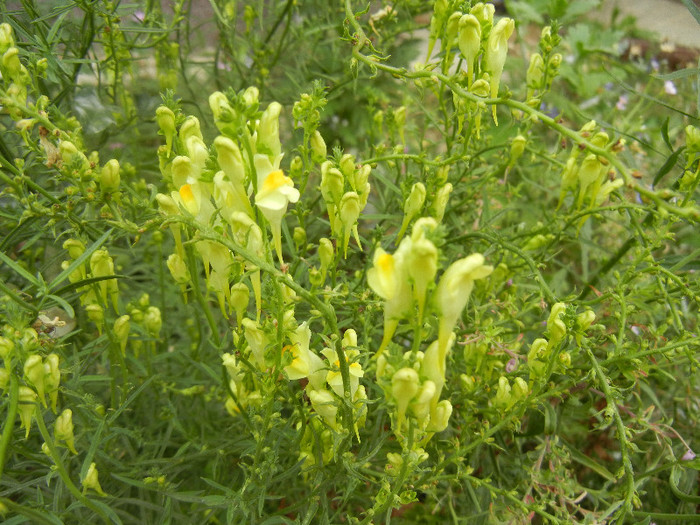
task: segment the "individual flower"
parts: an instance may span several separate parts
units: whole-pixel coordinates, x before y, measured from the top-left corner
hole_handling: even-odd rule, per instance
[[[484,58],[484,70],[489,73],[490,93],[491,98],[497,98],[499,86],[508,51],[508,40],[512,34],[515,26],[514,21],[509,18],[503,18],[491,29],[486,46]],[[496,106],[495,103],[492,107],[494,121],[497,126]]]
[[[74,443],[74,428],[72,420],[72,411],[69,409],[65,409],[57,418],[55,424],[54,436],[58,440],[64,441],[67,447],[73,454],[77,454]]]
[[[368,272],[367,277],[370,288],[384,300],[384,332],[383,339],[375,357],[379,357],[391,340],[400,320],[408,315],[412,308],[412,298],[410,285],[408,281],[407,259],[410,251],[412,243],[410,238],[404,238],[393,255],[385,252],[381,247],[377,247],[373,260],[373,266]]]
[[[465,14],[459,20],[459,28],[458,43],[460,51],[467,65],[467,85],[471,86],[473,79],[474,64],[481,45],[481,26],[477,18],[471,14]]]
[[[281,222],[289,203],[296,203],[301,195],[295,187],[292,180],[284,174],[282,170],[273,166],[267,156],[256,154],[254,159],[257,175],[257,192],[255,198],[255,203],[270,224],[272,232],[275,249],[281,264],[283,264],[281,237]]]
[[[445,353],[450,335],[467,303],[473,289],[475,280],[484,278],[493,272],[493,266],[485,265],[483,255],[476,253],[459,260],[450,265],[444,273],[441,278],[436,291],[436,303],[439,313],[439,345],[441,354]]]
[[[83,494],[87,493],[87,491],[91,489],[98,493],[101,496],[106,496],[106,494],[103,490],[99,482],[98,475],[98,471],[96,467],[96,463],[92,462],[89,467],[82,481]]]
[[[292,343],[290,348],[293,358],[292,362],[284,368],[290,381],[308,377],[311,387],[318,390],[324,388],[325,375],[324,373],[324,364],[321,358],[310,349],[311,332],[306,321],[293,332],[289,336]]]
[[[325,348],[322,353],[331,365],[326,374],[326,381],[333,391],[340,397],[344,397],[344,387],[341,373],[339,367],[339,358],[336,350]],[[354,398],[359,386],[359,379],[365,374],[360,364],[356,362],[351,361],[359,353],[355,350],[346,350],[345,354],[348,364],[350,379],[350,398]]]

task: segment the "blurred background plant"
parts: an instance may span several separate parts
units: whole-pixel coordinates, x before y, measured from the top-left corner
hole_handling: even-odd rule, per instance
[[[673,60],[629,19],[615,15],[607,25],[583,17],[599,1],[528,0],[495,5],[471,1],[405,1],[331,6],[321,1],[107,1],[2,2],[0,119],[0,338],[3,427],[0,439],[0,510],[6,523],[140,522],[361,523],[609,523],[695,522],[698,503],[698,326],[698,156],[700,152],[697,52],[688,63]],[[277,198],[265,200],[262,188],[283,192],[286,218],[275,214]]]

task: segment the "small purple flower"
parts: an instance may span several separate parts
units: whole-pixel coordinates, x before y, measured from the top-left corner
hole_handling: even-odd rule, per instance
[[[143,22],[145,18],[145,12],[142,10],[138,10],[134,12],[132,16],[135,21],[139,22]]]
[[[675,85],[671,80],[668,80],[664,82],[664,90],[667,94],[672,95],[676,95],[677,93],[677,89]]]
[[[627,107],[628,101],[629,100],[627,95],[624,94],[619,97],[615,107],[620,111],[624,111]]]
[[[513,372],[517,367],[517,359],[513,356],[507,363],[505,367],[505,372],[509,373]]]
[[[692,461],[694,458],[695,460],[696,454],[690,449],[688,449],[684,455],[682,456],[681,460],[686,461]]]

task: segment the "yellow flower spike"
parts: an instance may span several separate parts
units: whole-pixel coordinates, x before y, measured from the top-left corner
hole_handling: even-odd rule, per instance
[[[294,188],[293,181],[280,170],[274,168],[267,156],[255,154],[255,162],[258,183],[255,203],[270,224],[273,237],[274,245],[281,265],[283,263],[283,258],[281,240],[281,221],[287,210],[288,204],[297,202],[300,196],[299,191]]]
[[[65,409],[57,418],[55,423],[54,436],[56,440],[64,441],[68,449],[74,454],[78,454],[78,453],[74,445],[74,428],[72,420],[72,411],[69,409]]]
[[[492,28],[487,41],[484,59],[484,70],[490,74],[490,94],[491,98],[497,98],[499,86],[508,51],[508,40],[512,34],[515,26],[514,20],[508,18],[503,18]],[[495,124],[498,126],[495,103],[492,107],[492,112]]]
[[[492,273],[493,267],[484,264],[484,256],[477,253],[466,257],[455,262],[449,266],[442,276],[435,293],[435,300],[439,313],[439,340],[440,354],[445,355],[447,351],[448,341],[457,322],[468,301],[474,286],[474,281],[486,277]]]
[[[18,407],[21,423],[21,428],[25,428],[25,439],[29,436],[31,426],[32,418],[34,415],[36,408],[36,404],[37,394],[30,388],[26,386],[20,386],[18,391],[19,397],[19,409]]]

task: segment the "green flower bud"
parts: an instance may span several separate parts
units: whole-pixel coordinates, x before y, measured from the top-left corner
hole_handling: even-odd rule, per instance
[[[509,162],[509,166],[513,166],[522,155],[525,150],[526,145],[527,141],[522,135],[518,135],[512,140],[511,145]]]
[[[314,410],[323,418],[324,422],[334,430],[338,430],[337,416],[338,408],[335,402],[335,399],[331,393],[325,389],[323,390],[311,390],[307,391],[307,394]]]
[[[175,282],[182,285],[187,285],[190,281],[190,275],[186,264],[180,255],[176,253],[170,255],[166,263],[167,266]]]
[[[420,382],[418,372],[412,368],[402,368],[395,373],[392,378],[392,395],[397,407],[396,431],[400,433],[408,406],[411,401],[416,395],[420,388]]]
[[[13,35],[13,31],[11,25],[7,23],[2,23],[4,24],[0,24],[0,54],[4,54],[7,50],[15,45]]]
[[[155,338],[158,338],[162,327],[162,319],[161,312],[159,308],[155,306],[149,306],[146,310],[144,317],[144,326],[149,334],[150,335]]]
[[[438,224],[442,221],[449,199],[450,194],[453,189],[452,183],[448,183],[443,186],[437,191],[434,199],[432,205],[432,212],[433,216]]]
[[[531,373],[531,377],[536,378],[542,377],[546,370],[547,365],[546,360],[547,360],[549,344],[547,340],[543,338],[537,338],[532,344],[528,353],[527,360]]]
[[[341,158],[339,165],[340,170],[343,174],[346,179],[354,183],[355,161],[354,156],[350,154],[344,154]]]
[[[89,166],[89,162],[84,153],[80,152],[72,142],[64,140],[59,144],[59,150],[63,164],[66,166],[76,164],[80,170],[86,170]]]
[[[317,129],[313,134],[310,139],[311,154],[312,161],[316,163],[321,163],[325,161],[327,156],[327,148],[324,140],[322,136]]]
[[[247,107],[252,110],[256,111],[259,104],[259,92],[258,88],[254,86],[250,86],[244,91],[243,95],[243,99]]]
[[[478,19],[473,14],[465,14],[459,20],[459,30],[458,43],[460,51],[467,65],[467,79],[468,85],[472,85],[474,64],[481,45],[481,25]]]
[[[531,55],[526,77],[526,84],[528,89],[528,93],[527,97],[528,99],[534,96],[534,92],[543,89],[544,69],[544,62],[542,57],[538,52]]]
[[[97,327],[100,334],[102,333],[102,329],[104,322],[104,311],[103,307],[96,303],[86,305],[85,309],[88,319],[94,323]]]
[[[290,178],[298,180],[300,179],[303,173],[303,161],[300,156],[296,155],[292,160],[290,164],[289,175]]]
[[[158,193],[156,196],[156,200],[159,206],[160,212],[167,216],[179,215],[179,209],[177,205],[173,199],[169,196],[164,194]]]
[[[364,192],[366,187],[367,187],[369,176],[371,172],[371,166],[368,164],[364,164],[355,170],[350,180],[351,184],[355,190],[360,194]]]
[[[118,162],[116,159],[112,159],[103,166],[100,175],[100,184],[102,192],[105,194],[113,193],[119,190],[120,182],[120,167]]]
[[[217,91],[211,94],[209,98],[209,106],[214,116],[215,124],[221,133],[231,137],[235,137],[237,133],[237,122],[238,118],[236,112],[231,106],[226,96],[222,93]]]
[[[0,355],[6,362],[11,355],[15,347],[14,342],[6,337],[0,336]]]
[[[578,329],[582,331],[586,331],[590,327],[594,321],[596,317],[595,313],[591,310],[587,310],[577,315],[577,320],[576,325]]]
[[[67,250],[70,257],[74,260],[78,258],[83,254],[85,250],[85,246],[81,241],[74,239],[68,239],[62,245],[63,249]]]
[[[51,404],[52,411],[55,413],[56,411],[58,395],[58,391],[60,384],[61,375],[59,367],[59,355],[52,353],[47,356],[44,365],[44,370],[45,374],[44,381],[46,392],[48,394]]]
[[[700,152],[700,130],[694,126],[688,125],[685,129],[685,140],[687,152],[689,154],[694,154]]]
[[[339,205],[339,216],[343,229],[343,245],[344,257],[347,258],[347,249],[349,242],[350,235],[361,213],[360,200],[356,192],[348,192],[343,195]],[[359,238],[355,237],[359,245]]]
[[[404,135],[404,131],[406,119],[406,106],[401,106],[394,111],[394,121],[396,125],[400,140],[403,145],[405,142]]]
[[[169,157],[172,150],[173,140],[176,134],[175,116],[173,112],[170,108],[161,105],[156,110],[156,121],[159,127],[160,131],[166,139],[166,155]]]
[[[86,494],[88,490],[92,489],[96,492],[101,496],[105,496],[107,495],[102,489],[99,482],[98,477],[98,471],[94,462],[92,462],[89,467],[83,480],[82,479],[83,494]]]
[[[439,402],[431,415],[430,423],[427,430],[431,432],[442,432],[447,428],[453,409],[450,400],[444,400]]]
[[[479,21],[483,27],[493,24],[493,19],[495,12],[495,7],[492,3],[488,3],[478,2],[470,9],[470,13],[474,15]]]
[[[281,146],[279,136],[279,118],[282,108],[280,104],[276,102],[272,102],[266,109],[261,116],[257,131],[257,135],[256,148],[258,153],[264,154],[273,159],[277,158],[281,153]]]
[[[35,354],[32,355],[25,361],[23,369],[25,381],[26,381],[35,387],[40,402],[45,406],[46,406],[44,395],[45,389],[44,378],[45,374],[44,367],[41,356]]]
[[[130,315],[124,315],[118,318],[117,318],[113,326],[113,331],[116,339],[120,346],[121,351],[124,356],[126,352],[126,347],[130,331]]]
[[[550,345],[553,346],[563,339],[566,334],[566,326],[561,318],[566,313],[566,305],[567,304],[560,302],[553,305],[551,311],[547,324],[548,331],[550,339]]]
[[[57,418],[55,423],[54,436],[56,440],[64,441],[67,447],[73,454],[77,454],[74,444],[74,427],[72,421],[72,411],[69,409],[65,409]]]
[[[325,238],[321,238],[319,241],[318,253],[321,265],[321,270],[324,274],[330,266],[333,260],[334,256],[334,248],[332,243],[329,239]]]
[[[498,388],[495,396],[493,401],[494,406],[500,409],[504,410],[508,409],[512,405],[514,401],[511,395],[511,387],[507,378],[503,376],[499,377]]]
[[[193,137],[203,141],[199,120],[194,116],[191,115],[186,117],[180,128],[179,133],[179,137],[182,144],[186,145],[189,139]]]
[[[330,168],[322,171],[321,188],[322,195],[327,204],[331,204],[338,206],[343,195],[344,185],[344,179],[342,173],[336,168]]]
[[[397,236],[397,242],[401,239],[405,233],[411,221],[422,209],[426,196],[426,191],[425,186],[419,182],[413,185],[410,193],[404,203],[404,216],[401,228]]]
[[[307,241],[307,237],[305,229],[299,226],[296,226],[293,231],[293,239],[296,247],[298,251],[299,250],[306,245]]]
[[[241,325],[248,307],[250,296],[250,291],[247,285],[241,282],[232,285],[230,293],[230,305],[236,313],[236,319],[239,326]]]
[[[558,357],[561,364],[566,368],[570,368],[572,359],[571,360],[571,356],[569,352],[562,352]]]
[[[527,383],[524,379],[520,377],[516,377],[513,385],[511,391],[512,396],[517,400],[521,400],[526,398],[529,393],[529,387]]]
[[[29,436],[32,418],[35,412],[37,395],[35,391],[25,385],[19,387],[19,407],[18,407],[21,423],[21,428],[25,428],[25,439]]]
[[[106,249],[98,249],[90,256],[90,268],[92,277],[107,277],[114,276],[114,266],[113,261]],[[118,290],[116,279],[106,279],[96,283],[100,291],[100,294],[103,302],[106,303],[108,294],[110,295],[115,311],[117,310]]]

